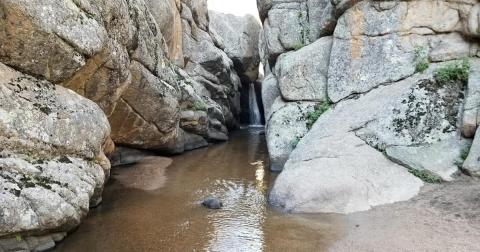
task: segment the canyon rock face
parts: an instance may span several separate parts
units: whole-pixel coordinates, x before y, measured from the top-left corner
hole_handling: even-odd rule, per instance
[[[247,15],[242,17],[210,11],[209,13],[210,19],[210,26],[212,32],[219,35],[219,44],[223,46],[226,53],[233,62],[236,69],[243,83],[254,83],[258,78],[260,59],[258,46],[259,42],[259,36],[261,32],[261,25],[253,15]]]
[[[230,30],[212,30],[206,0],[117,0],[109,1],[77,0],[15,1],[7,0],[0,2],[0,130],[3,145],[0,156],[0,191],[0,251],[41,250],[50,248],[70,230],[78,225],[90,207],[100,203],[103,185],[109,174],[110,164],[106,156],[112,153],[114,144],[134,148],[173,154],[206,146],[211,142],[228,140],[228,131],[239,126],[241,80],[257,80],[259,57],[257,48],[260,26],[255,20],[231,17],[231,22],[226,27],[241,25],[248,36],[240,36],[242,43],[238,51],[228,50],[235,42],[224,39]],[[18,242],[17,236],[29,238]]]
[[[110,126],[105,115],[98,105],[65,88],[21,73],[0,63],[0,136],[2,144],[0,152],[0,237],[16,234],[44,235],[51,233],[68,231],[76,227],[87,214],[90,206],[95,206],[100,202],[104,184],[109,175],[110,164],[104,152],[109,143]],[[0,248],[7,250],[16,250],[8,246],[9,242],[0,240]],[[42,245],[54,243],[51,236],[43,236]],[[36,249],[33,245],[25,249]]]
[[[367,210],[374,206],[410,199],[418,193],[423,184],[422,179],[427,182],[454,180],[461,167],[471,175],[479,175],[480,165],[478,161],[478,139],[474,140],[470,152],[469,148],[478,125],[478,65],[480,53],[478,39],[478,11],[480,1],[327,1],[323,0],[275,1],[258,0],[258,8],[265,27],[260,40],[261,59],[265,66],[266,77],[262,89],[267,122],[266,134],[272,170],[282,170],[270,194],[271,203],[290,212],[325,212],[346,213]],[[314,106],[311,111],[297,112],[298,116],[282,116],[278,104],[293,104],[297,107]],[[284,147],[293,142],[295,147]]]
[[[215,36],[217,45],[223,50],[232,61],[234,68],[238,74],[241,82],[240,93],[240,123],[245,124],[254,124],[259,122],[252,122],[250,116],[250,111],[255,110],[250,103],[253,94],[252,90],[255,89],[256,100],[260,100],[260,86],[259,75],[260,55],[258,46],[259,44],[259,38],[261,31],[261,24],[253,15],[246,15],[242,17],[210,11],[209,13],[210,21],[210,32]]]
[[[226,140],[229,128],[236,128],[240,107],[239,91],[241,83],[232,60],[243,59],[245,68],[244,74],[256,77],[255,67],[258,56],[254,52],[258,43],[259,26],[250,32],[251,38],[245,39],[244,50],[229,58],[218,34],[224,31],[211,32],[206,1],[164,1],[142,0],[128,1],[124,0],[106,1],[35,1],[3,1],[0,6],[2,12],[0,40],[0,61],[22,72],[73,90],[98,104],[108,117],[112,130],[111,137],[115,143],[132,147],[174,153],[206,145],[207,141]],[[245,30],[254,27],[251,22],[245,24]]]

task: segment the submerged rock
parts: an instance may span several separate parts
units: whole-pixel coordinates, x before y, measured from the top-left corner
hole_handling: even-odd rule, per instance
[[[220,199],[219,199],[215,197],[211,196],[211,197],[206,198],[202,203],[203,206],[209,209],[219,209],[223,207],[223,204]]]
[[[153,153],[146,151],[131,148],[122,146],[116,146],[114,151],[110,157],[110,160],[112,167],[124,165],[129,165],[134,164],[140,161],[146,157],[149,156],[153,156]]]
[[[147,191],[151,191],[156,190],[162,188],[165,184],[167,180],[165,173],[168,166],[170,166],[173,161],[172,159],[163,157],[155,156],[149,156],[144,158],[138,162],[134,166],[120,167],[116,168],[112,176],[124,186],[128,188],[132,188]]]

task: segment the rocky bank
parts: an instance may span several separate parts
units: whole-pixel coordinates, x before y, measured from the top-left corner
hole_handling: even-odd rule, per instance
[[[257,0],[259,11],[265,27],[260,40],[260,49],[266,76],[261,88],[266,114],[267,140],[272,170],[282,171],[275,183],[270,196],[271,203],[289,212],[312,212],[349,213],[366,210],[378,205],[407,200],[415,196],[426,182],[452,181],[461,171],[476,177],[480,168],[478,157],[478,139],[472,140],[478,125],[478,89],[480,66],[479,35],[479,2],[475,0],[467,1],[333,1],[321,0],[273,1]]]
[[[259,63],[258,42],[261,24],[251,17],[224,19],[221,14],[209,13],[206,0],[116,0],[112,1],[68,0],[27,1],[7,0],[0,3],[0,137],[2,144],[0,151],[0,251],[33,250],[44,250],[52,247],[85,218],[89,208],[100,203],[103,186],[109,175],[110,163],[108,158],[114,149],[114,145],[152,151],[165,154],[174,154],[205,146],[212,142],[228,140],[228,131],[239,127],[241,87],[257,80]],[[234,35],[228,32],[235,26]]]

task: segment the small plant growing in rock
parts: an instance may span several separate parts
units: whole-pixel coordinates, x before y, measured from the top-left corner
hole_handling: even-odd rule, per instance
[[[325,101],[315,105],[314,109],[315,110],[308,113],[307,112],[306,119],[306,125],[307,129],[311,129],[313,125],[319,118],[319,117],[331,107],[331,105],[329,102]]]
[[[307,45],[308,44],[309,44],[310,29],[309,26],[302,25],[301,33],[302,45],[303,46]]]
[[[441,85],[445,85],[454,82],[458,81],[463,82],[467,82],[469,77],[470,63],[469,58],[464,59],[447,65],[435,71],[434,76],[435,80]]]
[[[204,103],[197,101],[196,102],[195,101],[191,107],[192,110],[197,111],[206,111],[206,107]]]
[[[302,19],[303,17],[303,12],[301,11],[299,11],[297,15],[298,19]]]
[[[16,237],[15,237],[18,242],[22,241],[22,236],[20,235],[16,235]]]
[[[416,47],[415,50],[415,72],[418,73],[422,73],[429,68],[429,65],[428,56],[425,48],[421,47]]]
[[[460,169],[463,165],[463,164],[467,158],[469,154],[470,150],[470,146],[468,146],[464,148],[461,153],[460,157],[455,161],[455,165],[459,167]]]
[[[413,169],[409,169],[409,172],[415,176],[419,178],[426,183],[437,184],[442,182],[442,179],[426,170]]]
[[[462,150],[461,157],[460,155],[461,160],[465,161],[467,158],[469,154],[469,148],[464,148],[466,149]]]
[[[296,148],[299,143],[300,142],[302,138],[298,136],[293,140],[292,139],[292,143],[291,143],[293,148]]]
[[[416,73],[422,73],[429,68],[429,63],[427,62],[420,62],[416,64],[416,70],[415,68]]]
[[[300,42],[299,42],[291,47],[293,48],[291,49],[298,50],[307,45],[308,44],[309,44],[310,29],[307,21],[308,17],[309,16],[304,15],[303,11],[299,11],[301,12],[298,12],[298,24],[300,27],[299,35],[300,37]]]

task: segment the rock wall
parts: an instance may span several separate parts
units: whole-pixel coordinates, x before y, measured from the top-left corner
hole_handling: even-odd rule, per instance
[[[118,144],[138,148],[177,153],[184,150],[206,145],[207,141],[226,140],[229,128],[235,128],[238,123],[240,78],[235,70],[233,62],[222,49],[219,36],[211,32],[206,1],[155,1],[151,0],[79,1],[67,0],[63,1],[40,1],[36,4],[29,1],[3,1],[0,7],[2,11],[0,42],[0,61],[20,71],[68,88],[96,102],[108,116],[112,129],[112,139]],[[251,38],[248,43],[256,43],[255,38]],[[254,63],[245,66],[256,68]]]
[[[104,183],[109,174],[110,164],[106,156],[113,152],[114,144],[171,154],[206,146],[211,142],[228,140],[228,130],[237,128],[240,109],[240,91],[243,79],[257,79],[259,56],[257,48],[260,25],[249,23],[244,26],[244,31],[255,27],[243,41],[242,51],[231,51],[223,30],[214,31],[211,27],[206,0],[61,0],[6,0],[0,2],[0,137],[4,145],[0,150],[0,251],[43,250],[51,247],[87,215],[89,207],[99,204]],[[242,19],[231,18],[238,24]]]
[[[460,169],[475,176],[480,169],[477,138],[467,158],[468,150],[478,125],[477,112],[480,105],[477,92],[479,65],[479,0],[457,1],[440,0],[436,1],[334,1],[324,0],[272,1],[258,0],[259,11],[264,23],[264,31],[260,40],[260,47],[266,75],[262,93],[267,119],[267,140],[272,170],[283,170],[275,183],[270,196],[271,203],[288,211],[299,212],[329,212],[346,213],[367,210],[374,206],[408,199],[416,195],[423,184],[422,179],[427,182],[454,180]]]
[[[234,62],[234,67],[239,75],[242,85],[240,89],[240,94],[241,98],[240,103],[240,124],[251,124],[249,116],[250,112],[255,108],[250,108],[249,100],[251,95],[249,91],[250,85],[253,82],[259,91],[260,83],[256,84],[259,78],[259,70],[260,58],[258,46],[259,36],[261,32],[261,24],[253,15],[247,15],[242,17],[210,11],[209,13],[210,21],[210,25],[212,33],[218,35],[217,40],[220,47],[225,51],[228,56]],[[256,100],[261,100],[259,94]]]
[[[2,144],[0,154],[0,237],[12,237],[8,240],[0,239],[0,248],[7,251],[16,251],[24,249],[35,249],[39,246],[49,246],[56,243],[52,240],[64,238],[66,232],[76,227],[87,214],[90,206],[95,206],[100,202],[104,184],[109,175],[110,164],[105,155],[111,150],[110,127],[106,117],[102,111],[96,104],[65,88],[21,73],[1,63],[0,64],[0,137]],[[23,237],[27,235],[41,236],[41,244],[36,244],[37,238],[29,239],[30,246],[24,241],[20,244],[14,236]]]

